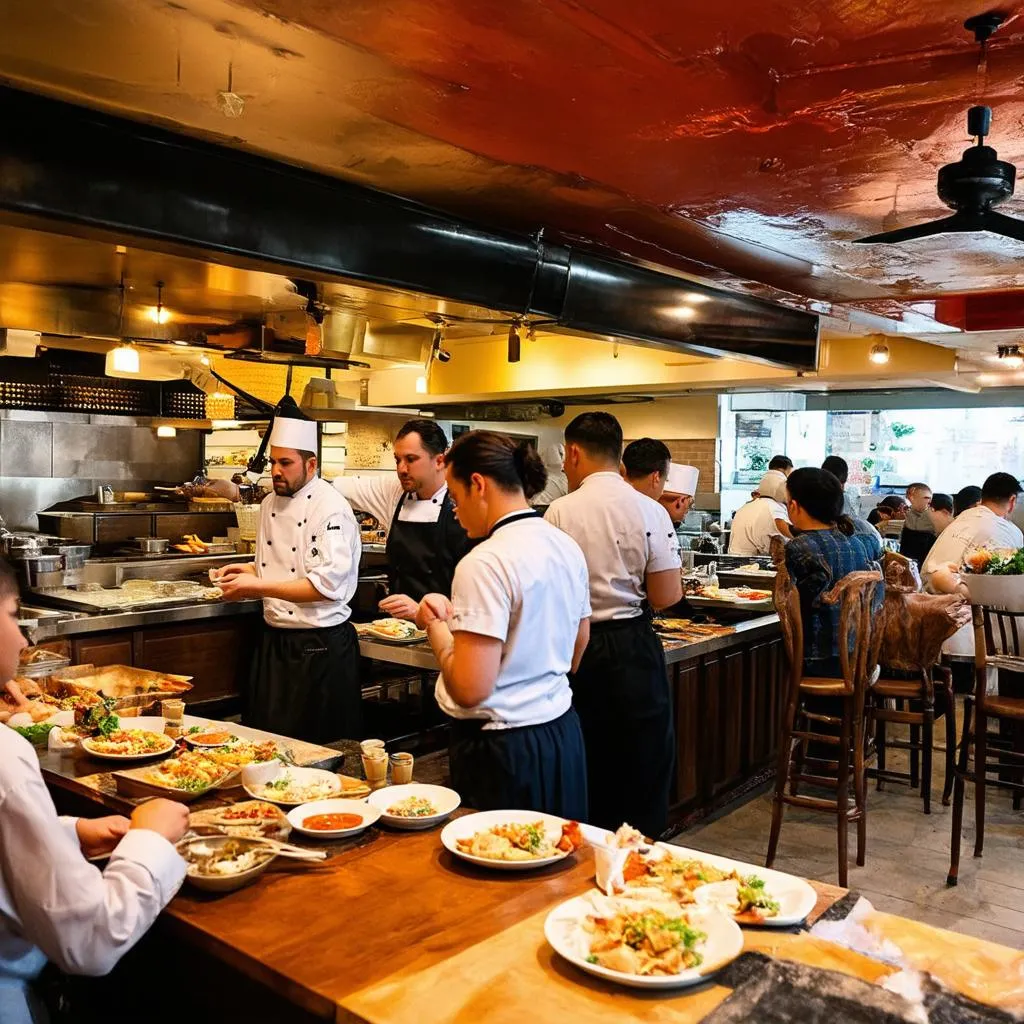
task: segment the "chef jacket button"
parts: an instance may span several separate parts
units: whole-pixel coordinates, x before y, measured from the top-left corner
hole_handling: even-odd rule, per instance
[[[293,610],[288,610],[288,614],[291,615],[295,614],[294,613]]]
[[[292,549],[293,554],[296,550],[296,549],[294,546]]]
[[[651,531],[647,531],[646,534],[647,537],[650,537],[651,535]]]
[[[307,495],[307,499],[311,500],[312,496],[313,495],[309,494]]]
[[[266,567],[266,563],[264,561],[262,564],[261,562],[261,567]]]
[[[272,546],[272,541],[268,539],[267,542],[266,542],[268,546]]]
[[[294,573],[296,571],[294,567],[292,567],[290,571]]]
[[[437,499],[435,497],[433,500],[432,498],[432,503],[436,504],[437,503]]]
[[[271,513],[272,518],[276,518],[276,513],[271,512],[273,513]]]

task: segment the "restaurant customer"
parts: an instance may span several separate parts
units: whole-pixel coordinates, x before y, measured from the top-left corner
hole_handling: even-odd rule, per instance
[[[932,496],[931,488],[925,483],[913,483],[907,487],[906,495],[909,507],[906,511],[903,529],[900,536],[900,554],[915,561],[920,565],[924,560],[936,540],[936,533],[929,513]]]
[[[836,583],[851,572],[876,568],[882,553],[882,545],[876,536],[857,532],[849,518],[843,515],[843,491],[838,479],[827,471],[814,468],[800,468],[788,477],[788,514],[797,535],[785,547],[785,564],[800,597],[804,639],[804,675],[841,677],[838,649],[839,604],[826,605],[821,598]]]
[[[908,505],[904,498],[894,495],[887,495],[881,499],[875,507],[868,513],[867,522],[878,529],[883,530],[891,522],[904,520]]]
[[[954,518],[959,517],[960,514],[968,509],[976,507],[981,504],[982,498],[982,488],[975,485],[967,485],[953,496],[954,508]]]
[[[459,438],[445,456],[448,486],[458,517],[469,537],[482,541],[456,566],[450,601],[443,593],[424,596],[416,620],[426,631],[442,671],[435,688],[438,705],[451,717],[450,762],[452,783],[466,804],[480,810],[520,808],[586,821],[587,812],[586,763],[582,729],[573,705],[568,673],[575,669],[588,640],[590,608],[586,561],[572,538],[550,525],[527,502],[544,485],[546,470],[531,445],[491,431],[472,431]]]
[[[40,771],[38,756],[30,743],[7,726],[0,726],[0,1020],[5,1024],[37,1024],[47,1016],[31,986],[48,960],[69,974],[104,975],[139,940],[181,886],[186,866],[173,847],[187,829],[188,813],[185,805],[158,798],[139,805],[130,820],[119,815],[94,819],[58,817]],[[0,560],[0,679],[11,680],[18,671],[19,655],[26,643],[18,625],[18,584],[8,564]],[[109,862],[103,872],[85,858],[110,853]]]
[[[954,502],[951,495],[935,491],[932,496],[931,503],[928,510],[928,516],[934,532],[937,538],[954,520]]]
[[[852,519],[861,515],[861,504],[859,492],[848,484],[849,474],[848,463],[842,457],[835,455],[829,455],[824,460],[821,468],[835,475],[843,487],[844,498],[843,513]]]
[[[254,562],[227,565],[215,578],[225,600],[262,599],[264,624],[253,658],[244,704],[243,724],[318,744],[361,735],[361,698],[358,641],[350,619],[350,605],[357,587],[361,549],[360,532],[351,508],[332,486],[317,475],[317,426],[288,398],[277,407],[270,436],[270,462],[274,492],[260,504]]]
[[[671,453],[667,446],[660,440],[645,437],[633,441],[626,445],[622,454],[622,475],[631,486],[640,493],[654,500],[660,499],[666,487],[671,461]]]
[[[448,448],[448,438],[437,423],[429,419],[414,419],[405,423],[397,433],[394,444],[395,477],[337,477],[333,484],[355,509],[372,514],[385,529],[389,595],[380,602],[380,610],[389,616],[411,620],[415,617],[421,598],[428,593],[450,594],[455,567],[471,546],[464,530],[455,517],[445,477],[445,453]]]
[[[622,430],[616,418],[602,411],[578,415],[565,429],[565,468],[571,491],[548,508],[547,520],[570,535],[582,549],[587,564],[592,612],[590,642],[572,679],[573,700],[581,721],[586,745],[591,824],[613,829],[627,821],[649,836],[656,837],[666,828],[670,785],[675,761],[675,744],[671,702],[663,650],[646,609],[662,610],[682,598],[678,541],[668,513],[658,503],[634,490],[621,478]]]

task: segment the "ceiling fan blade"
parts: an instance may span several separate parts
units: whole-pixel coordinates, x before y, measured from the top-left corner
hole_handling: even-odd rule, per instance
[[[984,230],[1006,237],[1024,242],[1024,220],[1012,217],[993,211],[989,211],[982,216],[981,225]]]
[[[957,232],[977,230],[980,225],[958,213],[945,218],[869,236],[854,240],[855,244],[874,243],[893,244],[950,232]]]

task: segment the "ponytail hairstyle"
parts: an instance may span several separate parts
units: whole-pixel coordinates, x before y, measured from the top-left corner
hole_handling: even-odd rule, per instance
[[[445,463],[460,482],[468,487],[472,474],[477,473],[492,480],[504,491],[511,492],[521,489],[527,499],[543,491],[547,481],[547,472],[541,458],[532,444],[527,441],[516,442],[506,435],[494,431],[474,430],[460,436],[445,455]]]
[[[787,488],[790,499],[794,501],[814,519],[837,529],[847,536],[852,536],[855,531],[853,521],[842,513],[844,498],[842,484],[834,474],[826,470],[807,467],[794,470],[787,479]]]

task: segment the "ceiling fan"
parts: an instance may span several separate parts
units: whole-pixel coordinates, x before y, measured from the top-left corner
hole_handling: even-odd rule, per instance
[[[972,232],[985,231],[1024,242],[1024,221],[995,212],[994,208],[1012,196],[1014,192],[1016,170],[1014,165],[998,159],[995,149],[984,144],[991,128],[992,114],[990,107],[976,106],[970,108],[967,115],[968,133],[976,138],[976,144],[965,150],[960,161],[943,166],[938,173],[938,195],[946,205],[955,211],[952,216],[857,239],[857,243],[893,244],[950,232]]]

